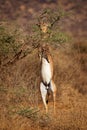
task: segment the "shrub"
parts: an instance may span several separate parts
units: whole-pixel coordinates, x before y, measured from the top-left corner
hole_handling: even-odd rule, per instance
[[[6,22],[5,24],[1,24],[0,27],[0,63],[4,62],[6,60],[11,59],[20,51],[21,47],[22,46],[24,42],[24,38],[22,34],[22,30],[17,29],[17,27],[13,25],[8,25]]]

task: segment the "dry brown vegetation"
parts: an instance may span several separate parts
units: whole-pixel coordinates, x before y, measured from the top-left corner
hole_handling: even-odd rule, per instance
[[[45,116],[45,112],[43,104],[41,98],[39,90],[40,75],[40,71],[39,69],[40,65],[39,60],[37,54],[37,49],[33,50],[35,51],[29,55],[23,59],[22,59],[18,61],[13,65],[9,65],[6,67],[2,68],[1,72],[1,76],[0,95],[1,96],[0,100],[1,106],[0,105],[1,111],[0,110],[1,118],[0,124],[1,129],[21,130],[21,129],[25,130],[32,129],[49,129],[53,130],[57,129],[60,130],[64,130],[68,129],[71,130],[75,129],[86,130],[86,126],[87,124],[86,120],[87,116],[86,109],[87,111],[87,107],[86,103],[87,99],[86,93],[87,95],[87,88],[86,83],[87,85],[86,76],[86,68],[83,69],[84,65],[86,62],[84,59],[84,64],[81,63],[79,57],[80,59],[81,52],[80,54],[74,51],[74,55],[72,51],[68,50],[65,44],[65,48],[53,49],[52,50],[54,63],[55,73],[54,79],[56,83],[57,87],[57,99],[56,110],[56,114],[54,117],[53,112],[52,97],[50,97],[49,108],[49,114]]]
[[[27,13],[25,8],[26,3],[22,6],[22,4],[18,13],[17,10],[13,16],[14,8],[11,14],[9,13],[12,17],[16,16],[19,12],[20,19],[14,24],[9,25],[9,22],[1,22],[0,27],[0,31],[3,31],[1,27],[6,27],[6,32],[2,33],[0,32],[0,47],[5,49],[3,54],[0,48],[0,130],[49,130],[87,130],[87,41],[85,35],[85,28],[82,33],[81,30],[78,36],[79,41],[74,38],[69,42],[61,44],[56,45],[56,43],[50,44],[54,65],[54,78],[57,88],[56,112],[56,115],[53,114],[53,107],[52,96],[50,97],[49,102],[49,112],[46,116],[39,89],[40,77],[40,62],[38,56],[38,51],[37,46],[38,40],[33,33],[31,25],[34,24],[33,20],[27,22],[27,27],[23,27],[21,30],[21,24],[19,27],[18,24],[22,16],[24,18],[25,14],[20,14],[20,10],[21,10]],[[49,6],[53,8],[56,6],[54,2],[48,5],[49,1],[48,3],[38,3],[38,9],[41,5],[44,9],[44,5],[48,7]],[[70,20],[67,24],[67,32],[72,30],[72,36],[76,36],[76,31],[69,27]],[[7,43],[14,43],[14,46],[10,46],[10,51],[6,51],[8,46],[3,46],[2,42]],[[75,6],[73,2],[69,3],[67,0],[68,3],[67,8],[70,9],[74,8],[74,11],[76,10]],[[31,2],[30,9],[31,15],[36,9],[36,7],[32,7],[32,3]],[[9,16],[5,14],[3,10],[7,5],[1,7],[3,14],[3,19]],[[62,20],[62,22],[57,25],[63,25],[62,31],[66,30]],[[83,15],[85,19],[85,7],[84,5]],[[14,33],[16,26],[17,30],[16,36]],[[66,6],[66,2],[63,6],[67,11]],[[32,36],[33,37],[28,37],[29,32]],[[8,8],[10,6],[8,0]],[[26,21],[29,20],[27,16]],[[82,19],[80,18],[82,15],[77,18]],[[65,23],[67,21],[65,17]],[[13,50],[15,46],[16,50]],[[55,30],[57,23],[54,29]],[[34,0],[34,4],[36,4],[35,2]],[[24,24],[24,20],[22,24]],[[30,33],[29,29],[31,29]],[[9,36],[11,36],[9,40]],[[19,4],[20,6],[20,1]],[[74,15],[72,18],[73,19]],[[78,31],[78,26],[77,29]],[[3,40],[4,37],[4,42]]]

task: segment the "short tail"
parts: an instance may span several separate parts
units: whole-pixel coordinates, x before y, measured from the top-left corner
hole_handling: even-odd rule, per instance
[[[48,104],[48,98],[46,101],[46,104]]]
[[[50,90],[48,88],[47,91],[47,95],[46,100],[46,104],[48,104],[48,102],[50,94]]]

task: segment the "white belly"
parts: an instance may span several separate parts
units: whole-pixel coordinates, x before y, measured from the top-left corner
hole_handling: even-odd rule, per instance
[[[43,81],[48,84],[50,81],[52,77],[51,74],[51,70],[50,63],[48,63],[46,59],[43,58],[41,72]]]

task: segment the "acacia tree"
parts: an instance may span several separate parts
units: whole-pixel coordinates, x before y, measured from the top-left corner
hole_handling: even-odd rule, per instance
[[[33,29],[32,34],[24,34],[22,29],[21,29],[15,25],[16,26],[11,25],[13,26],[7,24],[7,25],[0,24],[0,64],[5,65],[13,63],[22,58],[23,58],[33,51],[36,47],[37,49],[39,45],[45,43],[52,44],[57,46],[58,44],[66,42],[69,39],[67,35],[61,32],[60,33],[59,27],[57,23],[59,23],[60,22],[62,17],[66,15],[66,13],[62,10],[60,9],[55,11],[55,10],[50,9],[46,9],[42,11],[37,19],[37,24],[33,24],[35,25],[31,28]]]
[[[37,23],[35,27],[34,25],[34,31],[33,40],[35,37],[35,41],[37,42],[33,43],[37,45],[37,43],[44,43],[42,42],[46,43],[47,42],[48,44],[52,44],[57,45],[61,43],[67,42],[69,40],[69,36],[66,34],[60,31],[62,30],[58,29],[60,28],[58,25],[59,21],[60,22],[62,18],[63,17],[67,15],[67,13],[61,9],[55,10],[57,11],[50,9],[46,9],[42,11],[37,20]]]

